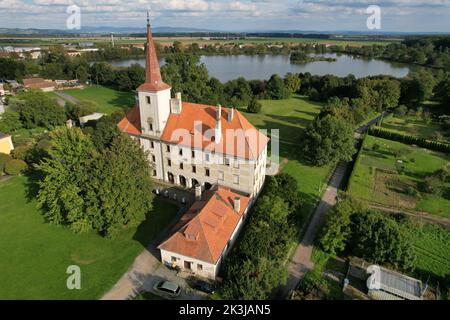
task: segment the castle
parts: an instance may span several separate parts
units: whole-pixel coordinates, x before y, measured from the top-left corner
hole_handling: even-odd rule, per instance
[[[164,263],[179,266],[196,274],[210,278],[215,278],[222,260],[230,248],[244,219],[249,206],[262,188],[265,179],[268,138],[260,132],[236,109],[184,102],[179,92],[172,98],[171,87],[162,80],[150,24],[147,17],[147,29],[145,82],[137,88],[136,104],[118,124],[120,130],[139,140],[141,145],[149,154],[149,160],[153,169],[152,175],[156,179],[188,189],[196,189],[197,193],[203,192],[188,212],[184,215],[172,236],[160,245],[162,259]]]

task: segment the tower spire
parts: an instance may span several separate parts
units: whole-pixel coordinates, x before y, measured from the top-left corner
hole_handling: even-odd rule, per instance
[[[156,51],[153,39],[151,27],[150,22],[149,12],[147,9],[147,25],[146,46],[145,45],[146,52],[146,58],[145,83],[140,86],[137,90],[148,91],[157,91],[164,90],[170,88],[170,86],[164,83],[162,80],[159,63],[157,57]]]

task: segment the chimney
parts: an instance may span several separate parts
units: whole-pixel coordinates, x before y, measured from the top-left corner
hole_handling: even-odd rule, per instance
[[[232,122],[234,117],[234,108],[230,108],[228,112],[228,122]]]
[[[234,200],[234,209],[236,212],[240,212],[240,206],[241,202],[239,197],[235,197]]]
[[[175,98],[171,99],[170,104],[171,102],[171,112],[175,114],[181,114],[182,110],[182,104],[181,93],[179,92],[177,92]]]
[[[221,125],[222,109],[220,103],[217,108],[216,114],[216,118],[215,137],[215,143],[218,144],[222,141],[221,140],[222,130]]]
[[[202,192],[202,188],[200,184],[197,184],[195,187],[195,197],[196,201],[197,201],[201,200]]]

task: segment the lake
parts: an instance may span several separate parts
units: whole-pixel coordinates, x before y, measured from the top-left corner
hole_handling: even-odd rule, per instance
[[[216,78],[223,82],[237,78],[242,76],[248,80],[260,79],[261,80],[270,78],[271,75],[276,74],[283,76],[287,73],[304,73],[309,72],[314,75],[322,75],[331,74],[342,77],[351,73],[358,78],[382,74],[398,77],[405,77],[410,71],[409,65],[405,64],[373,59],[366,59],[349,55],[323,54],[322,56],[338,59],[333,62],[319,61],[302,64],[291,64],[289,55],[252,55],[216,56],[201,56],[201,62],[205,64],[211,76]],[[126,59],[128,60],[109,61],[112,65],[125,67],[137,63],[145,67],[145,59]],[[164,65],[164,59],[160,59],[160,64]]]

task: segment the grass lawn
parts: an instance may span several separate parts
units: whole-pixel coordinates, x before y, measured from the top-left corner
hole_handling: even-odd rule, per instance
[[[383,122],[382,127],[391,131],[398,133],[410,135],[421,138],[424,138],[430,140],[436,140],[436,132],[442,133],[442,142],[450,143],[450,132],[443,130],[439,124],[434,122],[428,123],[424,121],[413,116],[395,116],[385,119]]]
[[[35,199],[28,202],[26,192],[27,177],[14,177],[8,180],[0,182],[0,299],[97,299],[110,289],[129,267],[136,257],[143,249],[175,216],[178,210],[176,206],[163,201],[156,201],[154,210],[148,219],[137,228],[127,229],[123,231],[117,239],[111,240],[103,238],[94,233],[90,233],[78,235],[73,233],[66,227],[54,226],[45,223],[41,214],[37,208]],[[67,290],[66,285],[67,276],[66,270],[69,265],[78,265],[81,269],[81,290]]]
[[[293,96],[292,98],[284,100],[261,100],[263,108],[259,114],[246,113],[245,110],[240,110],[252,124],[261,129],[279,129],[281,162],[284,158],[290,160],[284,167],[282,171],[293,175],[297,180],[304,204],[303,216],[306,217],[314,207],[317,200],[321,195],[331,170],[331,166],[318,167],[314,167],[308,164],[303,157],[299,148],[304,130],[314,119],[320,112],[322,105],[318,103],[309,101],[306,97],[300,96]]]
[[[448,165],[450,159],[448,155],[379,138],[368,136],[358,162],[355,166],[348,188],[350,194],[360,199],[378,203],[392,207],[397,207],[428,212],[433,214],[450,217],[450,183],[446,184],[447,190],[442,197],[421,193],[419,197],[406,192],[408,188],[418,189],[424,178],[439,169]],[[397,158],[393,153],[400,149],[405,150],[406,154]],[[377,151],[371,150],[374,143],[380,147]]]
[[[83,89],[75,89],[65,90],[64,92],[82,101],[88,101],[96,103],[98,106],[98,112],[110,114],[118,110],[125,110],[135,105],[135,100],[134,96],[132,92],[123,92],[106,87],[102,86],[91,86]]]

